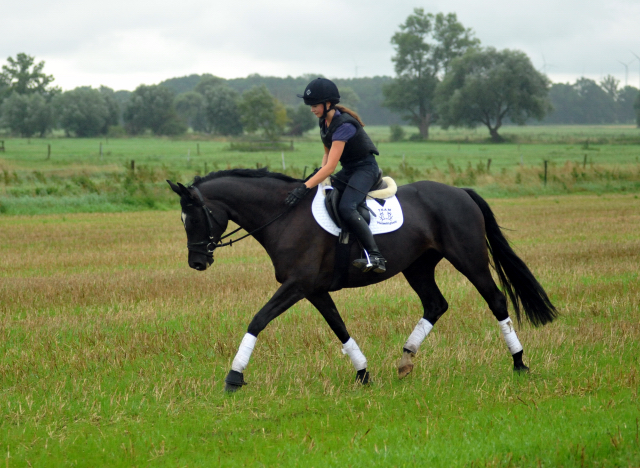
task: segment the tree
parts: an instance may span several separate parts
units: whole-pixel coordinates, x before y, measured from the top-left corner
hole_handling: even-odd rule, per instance
[[[625,86],[618,94],[616,103],[617,105],[617,121],[621,123],[629,123],[633,122],[635,117],[634,106],[634,99],[640,94],[637,88],[630,86]]]
[[[617,89],[613,90],[610,87],[608,92],[600,86],[593,80],[586,78],[579,78],[573,86],[577,93],[579,98],[580,110],[580,123],[596,124],[613,123],[616,119],[616,111],[615,96],[610,93],[614,92],[617,95]]]
[[[640,92],[638,92],[634,105],[634,107],[636,114],[636,123],[638,128],[640,128]]]
[[[149,128],[155,135],[177,135],[183,133],[187,130],[186,126],[179,118],[173,106],[174,95],[170,89],[157,85],[140,85],[132,94],[125,109],[123,117],[127,131],[132,134],[140,134]]]
[[[106,134],[108,129],[110,116],[110,110],[103,95],[99,90],[88,87],[79,87],[73,90],[65,92],[54,99],[54,104],[57,110],[59,123],[64,130],[67,136],[74,135],[80,137],[93,137],[102,134]]]
[[[120,106],[114,90],[108,87],[104,86],[100,86],[99,91],[103,97],[106,105],[108,109],[108,118],[106,123],[106,127],[104,131],[105,135],[108,131],[108,127],[112,126],[116,126],[120,124],[121,115]]]
[[[478,45],[480,41],[473,37],[472,29],[466,29],[458,22],[456,14],[425,14],[423,9],[415,8],[413,14],[408,17],[404,24],[400,25],[400,31],[392,36],[391,41],[397,54],[391,59],[395,63],[396,79],[383,87],[384,100],[382,105],[401,114],[403,119],[418,127],[422,138],[428,138],[429,128],[435,117],[433,102],[436,87],[440,79],[449,69],[451,61],[469,49]]]
[[[578,123],[581,117],[580,113],[581,99],[574,87],[568,83],[553,83],[549,90],[549,99],[551,103],[552,109],[545,119],[546,123],[554,123],[573,124]]]
[[[620,81],[611,75],[608,75],[600,81],[600,86],[612,100],[617,100],[619,93],[618,88]]]
[[[550,107],[547,97],[550,82],[547,77],[536,70],[524,52],[508,50],[498,51],[492,47],[482,50],[471,50],[451,63],[451,69],[437,89],[437,104],[442,128],[466,126],[472,128],[479,124],[486,125],[494,142],[502,141],[498,131],[506,119],[521,126],[530,118],[542,119]]]
[[[38,94],[19,94],[14,92],[5,100],[0,108],[0,112],[3,124],[13,132],[25,137],[30,137],[36,134],[43,136],[52,129],[54,122],[54,118],[50,103],[47,102],[44,97]]]
[[[340,104],[341,104],[357,112],[357,106],[360,101],[360,98],[356,92],[350,87],[341,87],[339,93],[340,91]],[[308,113],[311,114],[308,108],[307,109]]]
[[[554,83],[549,90],[549,96],[553,110],[544,121],[549,123],[582,124],[628,123],[634,120],[635,116],[633,105],[638,90],[630,85],[618,90],[619,81],[609,75],[599,83],[584,77],[577,79],[574,84],[564,83]]]
[[[204,95],[207,91],[216,87],[221,86],[225,84],[225,80],[210,74],[203,75],[198,83],[195,87],[194,91]]]
[[[296,108],[290,107],[287,110],[287,114],[290,118],[288,135],[300,136],[305,132],[318,126],[318,120],[310,111],[309,105],[299,104]]]
[[[240,116],[239,102],[240,98],[239,93],[224,85],[210,87],[204,91],[204,99],[205,103],[204,108],[205,115],[212,132],[224,135],[237,135],[242,134],[243,128]]]
[[[205,99],[203,95],[194,91],[189,91],[177,95],[174,101],[174,105],[177,113],[184,122],[195,131],[209,133],[211,132],[211,128],[207,121],[205,111]]]
[[[254,87],[243,93],[239,106],[240,112],[240,118],[245,130],[251,133],[261,129],[268,139],[275,140],[283,131],[288,121],[285,107],[280,101],[274,98],[264,85],[259,87]]]
[[[8,65],[3,65],[0,77],[0,83],[3,83],[5,90],[5,97],[15,92],[22,95],[33,94],[39,94],[46,96],[56,91],[48,86],[54,81],[53,75],[46,75],[43,71],[45,61],[35,64],[35,58],[24,53],[18,53],[15,59],[11,57],[7,58]]]

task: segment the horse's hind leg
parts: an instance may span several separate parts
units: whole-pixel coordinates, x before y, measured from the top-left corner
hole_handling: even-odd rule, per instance
[[[403,273],[410,285],[418,295],[422,303],[423,309],[423,317],[418,323],[409,337],[403,348],[403,355],[398,365],[398,374],[401,379],[408,375],[413,369],[412,359],[418,351],[420,346],[437,321],[448,309],[448,304],[436,284],[434,274],[437,263],[442,259],[442,255],[434,250],[430,250],[413,262]]]
[[[489,264],[487,248],[484,239],[478,236],[476,244],[477,249],[474,255],[461,255],[449,254],[445,255],[455,268],[467,277],[485,300],[493,314],[498,321],[504,339],[513,358],[515,371],[528,371],[528,367],[523,362],[523,348],[518,338],[508,313],[506,297],[498,288],[491,274]],[[467,239],[466,248],[472,245],[473,240]],[[469,252],[466,250],[460,249],[455,252]]]
[[[480,270],[475,270],[471,273],[467,273],[461,270],[465,275],[477,289],[485,300],[497,320],[506,344],[513,358],[514,366],[514,371],[529,371],[528,367],[523,362],[523,348],[518,338],[511,319],[508,313],[506,296],[500,291],[492,277],[488,264]]]
[[[365,384],[369,383],[369,373],[367,370],[367,361],[354,339],[350,336],[344,323],[328,291],[321,293],[307,295],[306,298],[316,307],[343,345],[342,350],[343,354],[347,354],[351,360],[356,372],[356,381]]]

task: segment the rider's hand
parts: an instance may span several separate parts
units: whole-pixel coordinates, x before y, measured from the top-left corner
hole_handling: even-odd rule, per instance
[[[285,204],[291,207],[295,206],[304,196],[306,196],[311,189],[307,188],[305,184],[300,187],[296,188],[290,192],[285,200]]]

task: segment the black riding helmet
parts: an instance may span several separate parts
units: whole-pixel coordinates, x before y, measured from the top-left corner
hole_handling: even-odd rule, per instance
[[[297,94],[297,97],[303,98],[305,105],[313,105],[320,104],[324,102],[329,102],[335,104],[340,102],[340,95],[337,86],[332,81],[325,78],[317,78],[308,84],[303,95]]]

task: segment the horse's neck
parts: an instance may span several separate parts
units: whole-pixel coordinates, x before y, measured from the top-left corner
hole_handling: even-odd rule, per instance
[[[261,178],[241,178],[230,178],[220,179],[210,192],[210,200],[221,202],[226,208],[230,219],[244,229],[250,231],[264,225],[285,210],[284,199],[289,190],[286,182],[273,179]]]

